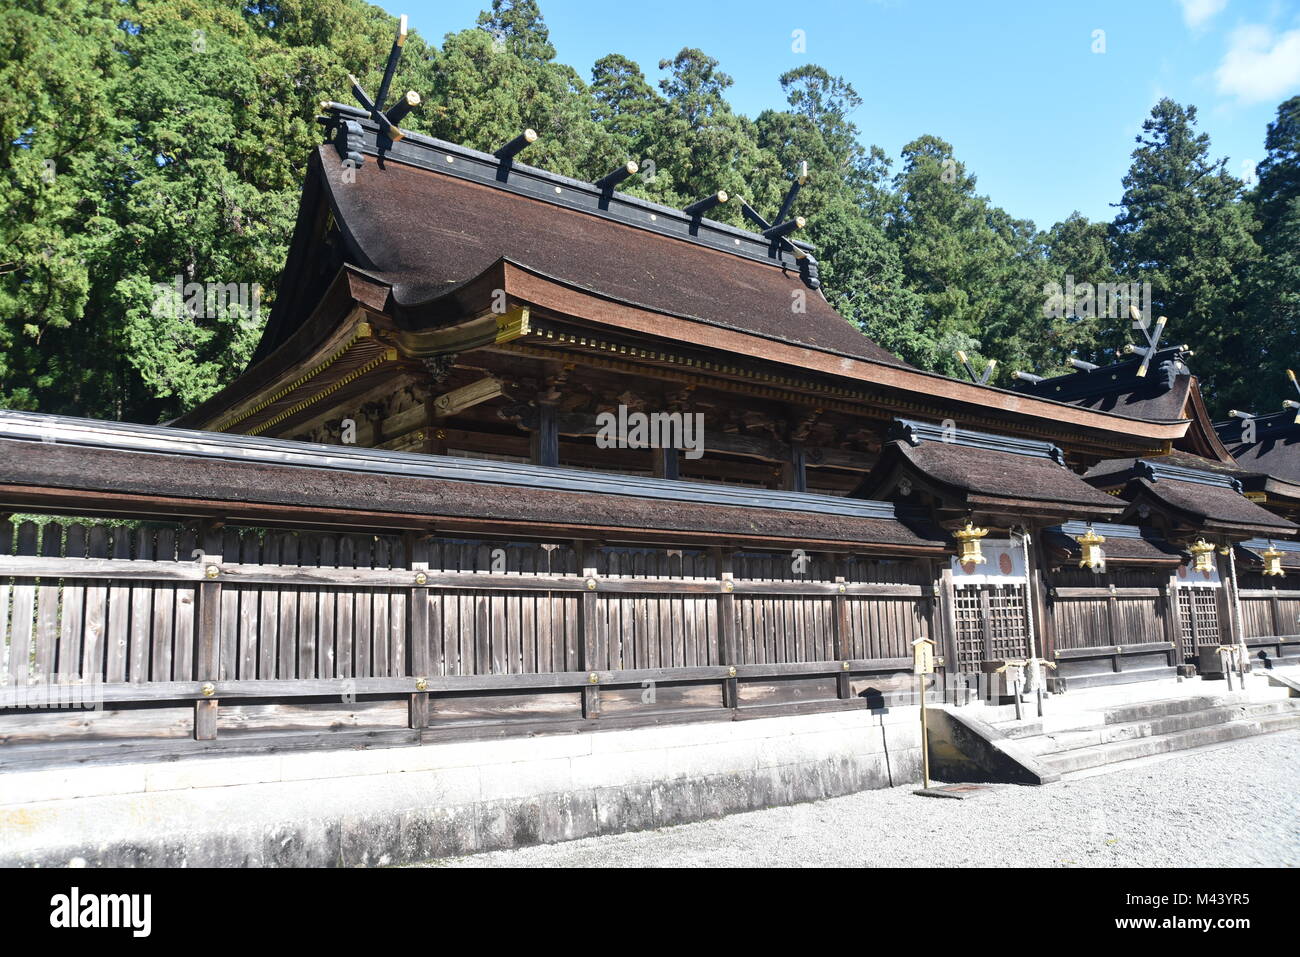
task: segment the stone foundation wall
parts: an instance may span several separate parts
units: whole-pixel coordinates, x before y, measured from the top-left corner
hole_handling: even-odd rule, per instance
[[[328,751],[239,758],[199,757],[164,763],[114,765],[0,774],[0,866],[365,866],[386,865],[684,823],[741,811],[838,796],[860,790],[912,783],[921,779],[919,717],[915,706],[876,712],[860,711],[346,752]]]

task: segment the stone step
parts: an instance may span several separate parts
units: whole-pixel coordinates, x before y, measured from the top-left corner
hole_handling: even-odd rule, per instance
[[[1248,695],[1240,690],[1229,693],[1193,696],[1137,702],[1104,709],[1105,724],[1126,724],[1131,722],[1218,708],[1247,701]]]
[[[1022,739],[1019,743],[1030,753],[1041,756],[1117,742],[1164,735],[1245,719],[1260,718],[1281,714],[1300,713],[1300,700],[1294,706],[1289,700],[1249,703],[1238,703],[1162,716],[1119,724],[1107,724],[1094,728],[1050,732]]]
[[[1256,718],[1247,718],[1165,734],[1112,742],[1039,756],[1040,763],[1066,777],[1072,772],[1082,771],[1101,766],[1181,750],[1226,742],[1256,735],[1291,729],[1300,729],[1300,712],[1289,710]]]

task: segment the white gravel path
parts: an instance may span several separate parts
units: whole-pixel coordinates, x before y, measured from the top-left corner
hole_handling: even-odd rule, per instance
[[[470,867],[665,866],[1039,866],[1043,867],[1254,866],[1300,866],[1300,730],[1256,737],[1214,750],[1187,754],[1088,778],[1039,787],[995,786],[989,793],[963,801],[917,797],[910,787],[864,792],[842,798],[742,814],[671,828],[610,836],[432,862],[432,866]]]

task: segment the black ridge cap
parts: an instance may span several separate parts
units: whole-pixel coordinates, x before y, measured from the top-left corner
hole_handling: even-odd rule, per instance
[[[1013,391],[1029,394],[1039,398],[1063,399],[1103,393],[1136,383],[1141,384],[1154,380],[1155,368],[1159,363],[1171,359],[1184,361],[1185,351],[1182,345],[1159,349],[1151,359],[1146,377],[1140,379],[1134,374],[1144,358],[1141,354],[1134,354],[1115,363],[1092,370],[1079,370],[1033,382],[1018,379],[1013,385]]]
[[[1300,410],[1285,408],[1277,411],[1250,417],[1250,421],[1254,422],[1259,430],[1283,429],[1297,425],[1296,419],[1300,416]],[[1214,430],[1225,443],[1241,444],[1240,432],[1246,419],[1240,418],[1231,418],[1213,424]],[[1237,434],[1233,436],[1229,431],[1235,429]],[[1257,434],[1257,443],[1260,438]]]
[[[351,120],[360,124],[364,132],[362,153],[467,180],[689,242],[798,271],[798,259],[780,244],[753,232],[705,218],[695,218],[679,210],[515,161],[509,163],[509,176],[503,181],[499,176],[502,161],[494,155],[405,130],[402,140],[379,147],[380,129],[363,110],[331,103],[321,121]],[[811,252],[817,247],[802,241],[790,240],[801,249]],[[435,159],[428,154],[441,154]]]
[[[1143,531],[1141,527],[1128,525],[1114,524],[1102,521],[1090,523],[1076,520],[1070,520],[1059,525],[1049,527],[1045,530],[1057,532],[1073,537],[1085,534],[1087,530],[1091,528],[1108,538],[1139,540],[1152,540]],[[1297,549],[1300,550],[1300,542]]]
[[[899,520],[892,503],[807,493],[713,485],[686,481],[623,476],[612,473],[350,447],[5,410],[0,410],[0,438],[100,448],[140,453],[186,455],[194,457],[360,473],[383,474],[592,494],[607,494],[674,501],[835,515],[841,517]]]
[[[1166,479],[1210,486],[1229,488],[1239,493],[1243,490],[1240,479],[1229,475],[1162,463],[1156,460],[1139,459],[1134,462],[1134,475],[1156,482],[1162,479]]]
[[[941,426],[916,420],[897,418],[890,425],[890,438],[904,440],[915,447],[926,441],[935,441],[981,449],[1035,457],[1045,457],[1060,465],[1064,465],[1064,454],[1059,447],[1049,442],[1015,438],[957,428],[946,429]]]
[[[1239,547],[1258,552],[1264,551],[1271,546],[1279,551],[1290,553],[1300,553],[1300,542],[1282,539],[1254,538],[1238,543]]]

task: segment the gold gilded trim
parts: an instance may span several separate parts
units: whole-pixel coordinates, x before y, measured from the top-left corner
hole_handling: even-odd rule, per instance
[[[373,329],[369,323],[364,321],[358,324],[351,337],[337,350],[320,364],[302,375],[274,394],[241,413],[212,426],[212,431],[225,431],[231,427],[267,408],[318,376],[340,359],[360,340],[373,336]]]
[[[389,347],[384,353],[352,371],[336,382],[310,397],[285,410],[266,422],[251,429],[247,434],[257,435],[304,410],[345,385],[368,373],[386,362],[395,361],[398,357],[397,349]]]
[[[529,308],[518,306],[502,314],[490,313],[461,324],[441,329],[396,332],[394,340],[404,356],[414,358],[424,358],[465,351],[488,346],[505,344],[529,334],[530,328]]]

